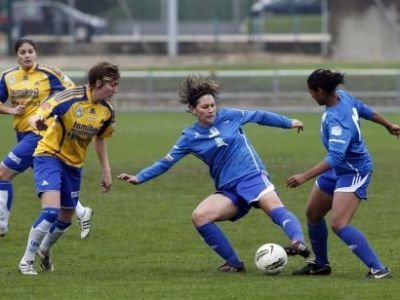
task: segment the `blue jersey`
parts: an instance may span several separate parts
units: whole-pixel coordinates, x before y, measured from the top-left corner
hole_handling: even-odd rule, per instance
[[[196,123],[189,127],[184,129],[181,136],[176,143],[165,157],[137,174],[139,182],[144,182],[162,174],[172,167],[175,163],[188,154],[193,154],[209,166],[209,172],[215,183],[216,189],[236,179],[254,172],[259,172],[266,169],[250,141],[247,138],[241,126],[247,123],[256,123],[269,126],[285,128],[291,128],[292,124],[292,120],[284,116],[269,112],[257,111],[250,111],[224,108],[218,111],[213,125],[207,128],[203,127]]]
[[[337,93],[339,100],[336,105],[327,107],[325,112],[322,117],[321,126],[321,136],[323,144],[328,152],[328,154],[325,160],[334,170],[337,175],[359,172],[368,172],[372,171],[372,161],[363,139],[361,131],[359,117],[370,120],[374,112],[371,108],[352,96],[348,93],[342,90],[338,90]]]

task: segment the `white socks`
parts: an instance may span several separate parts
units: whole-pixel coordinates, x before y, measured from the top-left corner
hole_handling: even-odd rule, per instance
[[[76,216],[80,219],[84,216],[85,212],[85,207],[79,202],[81,201],[78,201],[75,209]]]
[[[42,220],[35,228],[32,227],[29,234],[28,239],[27,245],[23,258],[23,260],[28,261],[33,261],[35,258],[36,253],[40,245],[46,234],[50,229],[52,225],[52,223],[51,223],[46,220]]]

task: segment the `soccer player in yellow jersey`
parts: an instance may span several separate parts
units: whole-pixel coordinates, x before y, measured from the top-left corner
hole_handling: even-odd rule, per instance
[[[13,190],[12,181],[15,176],[23,172],[32,165],[33,159],[32,155],[41,137],[40,133],[32,129],[28,122],[29,117],[36,113],[36,111],[44,100],[56,93],[75,86],[73,82],[59,70],[51,66],[43,65],[36,62],[37,55],[35,42],[29,39],[22,38],[16,41],[14,48],[17,56],[18,66],[7,70],[0,76],[0,113],[14,115],[14,127],[16,131],[17,139],[18,143],[3,160],[0,164],[0,237],[5,235],[8,231],[8,223],[11,205],[13,200]],[[76,213],[81,222],[81,238],[86,238],[90,231],[90,224],[92,213],[92,209],[88,207],[84,207],[78,202]],[[8,99],[10,106],[3,105]]]
[[[74,211],[80,192],[81,172],[87,148],[92,139],[95,138],[95,147],[102,170],[102,176],[101,180],[102,192],[108,192],[112,183],[111,174],[106,146],[104,138],[112,135],[114,127],[114,111],[109,102],[117,90],[120,77],[118,67],[105,61],[91,68],[88,75],[89,84],[61,92],[45,101],[33,116],[28,120],[32,127],[38,130],[46,130],[43,138],[39,143],[34,154],[34,168],[36,191],[42,202],[42,210],[39,216],[34,222],[30,231],[26,249],[19,265],[20,273],[27,275],[37,275],[33,264],[36,253],[41,259],[41,270],[46,271],[53,271],[54,267],[50,257],[50,249],[70,225]],[[47,123],[48,118],[55,117],[55,122]]]

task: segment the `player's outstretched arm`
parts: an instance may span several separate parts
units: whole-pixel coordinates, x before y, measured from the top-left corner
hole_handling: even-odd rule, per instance
[[[303,173],[293,175],[287,179],[286,186],[290,188],[295,188],[301,185],[307,181],[317,176],[330,169],[331,168],[328,163],[324,160],[319,163],[310,169]]]
[[[136,185],[140,183],[138,179],[135,175],[131,175],[127,173],[123,173],[119,175],[118,174],[118,179],[123,180],[121,181],[126,181],[126,182]]]
[[[400,126],[391,122],[387,119],[380,113],[376,111],[375,111],[371,118],[371,122],[372,121],[379,124],[383,126],[387,129],[390,134],[395,135],[399,138],[400,134]]]

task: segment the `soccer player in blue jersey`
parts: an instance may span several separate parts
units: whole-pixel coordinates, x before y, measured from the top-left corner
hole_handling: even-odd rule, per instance
[[[8,223],[13,197],[13,188],[12,181],[14,177],[23,172],[32,165],[33,158],[32,156],[38,142],[41,138],[41,134],[37,131],[33,130],[28,123],[28,119],[34,114],[39,107],[40,103],[52,95],[60,91],[74,87],[74,83],[58,69],[51,66],[43,65],[36,62],[37,55],[35,43],[29,39],[21,38],[15,42],[15,52],[17,56],[18,66],[7,70],[1,75],[0,82],[0,113],[14,115],[14,127],[16,131],[17,139],[18,143],[3,160],[0,164],[0,237],[4,236],[8,231]],[[91,207],[85,207],[78,203],[76,213],[81,222],[81,238],[87,237],[90,231],[92,211]],[[2,104],[8,100],[12,106],[7,106]]]
[[[337,235],[369,269],[366,277],[374,279],[389,278],[391,274],[390,270],[381,262],[361,231],[349,223],[363,200],[367,199],[367,190],[373,169],[371,157],[366,147],[361,133],[360,118],[366,119],[384,126],[390,134],[400,136],[400,126],[392,123],[381,114],[343,90],[337,89],[338,85],[344,83],[344,74],[326,69],[317,69],[309,76],[307,81],[310,94],[318,104],[325,107],[321,123],[321,136],[322,142],[328,153],[324,160],[305,172],[291,176],[287,181],[287,187],[294,188],[313,178],[318,177],[309,197],[306,213],[308,222],[308,232],[316,259],[308,261],[307,265],[301,269],[295,271],[292,275],[331,275],[331,268],[329,264],[327,252],[327,242],[328,234],[325,216],[331,210],[331,228]]]
[[[120,77],[118,67],[105,61],[92,67],[88,75],[89,84],[64,91],[59,93],[45,101],[29,120],[30,125],[35,129],[40,130],[47,129],[43,137],[39,142],[34,154],[34,173],[37,193],[42,203],[42,211],[33,224],[28,237],[27,247],[19,265],[19,271],[25,275],[37,275],[33,262],[36,254],[41,258],[41,270],[46,271],[53,271],[54,267],[50,255],[51,248],[70,225],[80,192],[81,174],[88,145],[94,138],[96,152],[102,169],[101,186],[102,192],[109,192],[112,182],[111,173],[106,146],[104,138],[112,136],[114,127],[114,110],[109,102],[117,90]],[[55,121],[50,121],[52,117],[56,117]]]
[[[141,171],[136,176],[125,173],[120,174],[118,178],[133,184],[140,184],[152,179],[164,173],[186,155],[192,154],[208,165],[210,174],[214,181],[216,191],[201,202],[192,214],[192,221],[198,232],[204,240],[225,262],[217,269],[222,272],[242,272],[246,270],[244,264],[236,253],[225,235],[214,222],[230,220],[235,221],[246,215],[252,206],[262,209],[285,233],[291,239],[291,245],[285,248],[289,255],[294,255],[298,254],[304,257],[308,257],[310,253],[305,243],[301,226],[298,220],[282,203],[259,156],[244,132],[242,125],[249,123],[256,123],[262,125],[288,129],[297,127],[298,131],[304,129],[301,121],[265,111],[254,111],[225,108],[217,111],[216,98],[218,91],[218,86],[216,82],[209,78],[197,75],[189,75],[180,86],[180,102],[188,106],[188,110],[198,119],[193,125],[184,129],[181,136],[166,156],[149,167]]]

